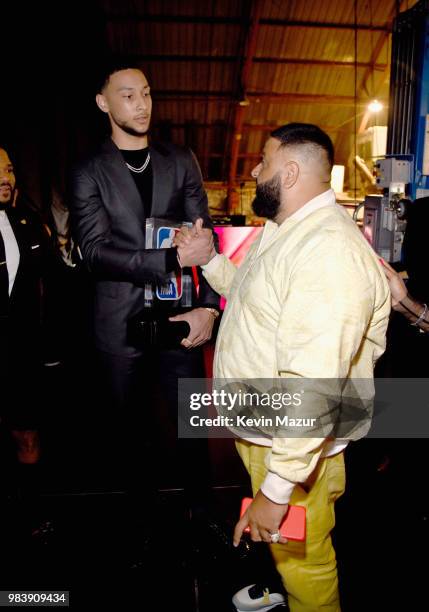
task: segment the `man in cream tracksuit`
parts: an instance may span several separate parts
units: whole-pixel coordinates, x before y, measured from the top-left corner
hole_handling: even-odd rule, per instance
[[[239,270],[225,257],[212,251],[210,261],[204,268],[204,275],[214,289],[228,299],[217,341],[213,376],[220,379],[248,379],[284,377],[295,383],[297,379],[369,379],[371,390],[374,364],[383,352],[390,305],[389,289],[377,258],[346,211],[336,204],[334,192],[329,187],[334,154],[332,142],[322,130],[310,124],[290,124],[274,130],[265,145],[261,161],[251,173],[257,181],[256,197],[253,205],[255,213],[268,219],[261,236],[251,247]],[[233,542],[237,545],[245,527],[249,524],[253,541],[274,542],[289,503],[303,505],[308,510],[306,543],[288,542],[281,538],[271,545],[273,557],[288,594],[291,612],[340,611],[335,553],[330,534],[335,522],[334,502],[344,492],[345,480],[343,452],[348,440],[314,437],[264,437],[237,441],[238,451],[251,476],[254,501],[236,527]],[[210,241],[209,231],[183,233],[179,240]]]

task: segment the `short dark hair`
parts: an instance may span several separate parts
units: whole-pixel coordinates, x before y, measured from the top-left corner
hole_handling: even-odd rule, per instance
[[[304,123],[290,123],[283,126],[279,127],[272,131],[270,135],[280,141],[282,146],[305,145],[305,144],[312,145],[324,150],[325,151],[331,170],[334,163],[334,149],[333,144],[329,136],[316,125]]]
[[[142,67],[131,60],[126,58],[120,58],[116,57],[114,58],[109,58],[104,61],[99,69],[96,81],[96,93],[101,93],[107,85],[111,76],[115,73],[120,71],[129,69],[142,70]]]

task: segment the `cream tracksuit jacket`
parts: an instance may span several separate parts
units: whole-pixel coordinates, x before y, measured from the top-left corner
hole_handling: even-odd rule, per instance
[[[271,220],[267,222],[261,235],[251,246],[243,263],[238,269],[224,255],[217,255],[203,268],[205,277],[215,290],[227,298],[227,304],[218,334],[214,362],[214,377],[221,379],[249,379],[282,377],[316,379],[372,379],[375,362],[385,349],[385,336],[390,310],[390,291],[378,258],[348,213],[336,203],[334,191],[328,190],[309,202],[279,226]],[[326,456],[344,448],[346,443],[319,438],[274,438],[268,442],[261,440],[256,443],[273,446],[267,458],[268,473],[261,490],[276,503],[288,503],[296,482],[306,482],[321,456]]]

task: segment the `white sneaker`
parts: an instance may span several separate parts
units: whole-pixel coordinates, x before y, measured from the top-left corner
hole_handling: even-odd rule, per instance
[[[270,593],[268,587],[254,584],[245,587],[239,591],[233,596],[232,601],[238,612],[266,612],[271,609],[280,604],[285,604],[286,602],[284,595],[277,593]]]

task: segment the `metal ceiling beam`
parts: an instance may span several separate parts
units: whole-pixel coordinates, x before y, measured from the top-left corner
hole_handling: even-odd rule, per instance
[[[161,23],[184,24],[220,24],[229,25],[250,26],[252,20],[244,20],[240,17],[205,16],[185,15],[151,15],[124,13],[106,15],[106,23],[129,22]],[[279,27],[300,27],[320,29],[331,29],[354,30],[355,26],[351,23],[323,22],[281,19],[261,18],[259,21],[260,25]],[[389,31],[389,24],[359,24],[357,29],[381,32]]]
[[[282,103],[288,101],[293,101],[296,103],[314,103],[338,105],[343,105],[347,106],[355,104],[355,96],[344,96],[325,94],[312,94],[290,93],[282,93],[248,92],[248,98],[251,100],[266,102],[271,103]],[[367,101],[360,102],[364,105]]]
[[[345,60],[327,60],[311,58],[307,59],[295,58],[262,57],[261,57],[254,58],[254,63],[275,63],[286,64],[307,65],[324,66],[347,67],[352,67],[365,68],[370,66],[378,70],[384,70],[386,67],[386,63],[373,65],[368,62],[357,62]]]
[[[250,124],[245,124],[243,127],[243,131],[249,132],[260,131],[266,132],[270,132],[283,124],[270,125]],[[351,125],[349,129],[339,126],[327,125],[319,124],[319,127],[325,131],[332,133],[348,133],[353,132],[354,128]]]
[[[242,104],[246,99],[250,78],[251,69],[257,46],[257,41],[262,13],[264,0],[253,0],[252,5],[250,24],[247,34],[245,46],[244,59],[240,77],[240,87],[241,99],[235,101],[233,134],[232,135],[230,161],[227,192],[229,212],[234,212],[234,189],[236,185],[236,181],[238,158],[242,134],[242,129],[246,107]]]
[[[370,95],[372,94],[374,98],[378,98],[380,91],[389,75],[390,63],[388,63],[383,72],[383,77],[381,80],[381,84],[377,91],[369,91],[368,86],[369,80],[373,73],[372,67],[369,67],[364,74],[361,83],[361,88]],[[370,62],[370,66],[378,60],[385,43],[388,41],[389,34],[382,34],[373,50]],[[372,115],[369,109],[367,108],[361,120],[358,130],[358,134],[362,134],[366,129]],[[397,13],[401,12],[407,8],[407,4],[406,0],[403,0],[396,12],[396,2],[389,16],[389,23],[391,29],[393,26],[393,21]]]
[[[160,121],[152,123],[154,128],[168,127],[170,129],[186,129],[190,128],[205,129],[227,129],[227,123],[200,123],[196,122],[182,123],[175,123],[167,121],[166,122]],[[275,125],[259,124],[243,124],[242,129],[243,132],[269,132],[280,126],[280,124]],[[329,125],[320,125],[321,129],[331,133],[350,133],[354,131],[354,126],[351,125],[349,129],[341,129],[341,127]],[[214,156],[219,156],[222,154],[214,154]],[[212,156],[209,152],[208,157]],[[238,157],[242,157],[241,153]]]
[[[266,18],[261,20],[261,25],[267,25],[283,27],[300,27],[320,29],[337,29],[354,30],[354,24],[347,23],[329,22],[304,21],[296,20],[283,20]],[[387,24],[378,24],[374,25],[368,24],[359,24],[359,30],[385,31],[389,29]]]
[[[369,68],[382,71],[386,69],[387,63],[377,64],[373,64],[369,62],[357,62],[346,60],[328,60],[312,58],[303,59],[299,58],[269,57],[260,56],[252,58],[254,63],[283,64],[346,67],[352,68],[356,67],[361,68]],[[143,61],[150,62],[154,61],[193,62],[217,62],[222,63],[237,62],[237,57],[233,55],[188,55],[146,54],[135,56],[127,58],[137,61]]]
[[[355,96],[344,96],[324,94],[279,93],[253,92],[247,92],[246,97],[250,102],[277,103],[291,102],[304,104],[315,103],[345,106],[355,106]],[[178,100],[181,102],[207,102],[230,103],[231,99],[234,95],[234,92],[221,91],[177,90],[160,90],[152,92],[154,99],[158,101],[171,101]],[[368,98],[357,99],[357,106],[364,106],[368,104]],[[240,108],[246,108],[246,106],[240,106]]]
[[[373,68],[378,60],[382,50],[391,33],[394,19],[398,13],[403,11],[407,8],[408,4],[407,0],[402,0],[397,11],[397,4],[395,1],[388,17],[388,30],[381,34],[373,50],[370,61],[370,65],[365,72],[360,83],[360,91],[364,91],[368,93],[368,95],[376,95],[376,92],[369,92],[368,87],[368,82],[373,72],[374,68]],[[385,68],[385,73],[387,77],[390,66],[390,63],[388,63]]]

